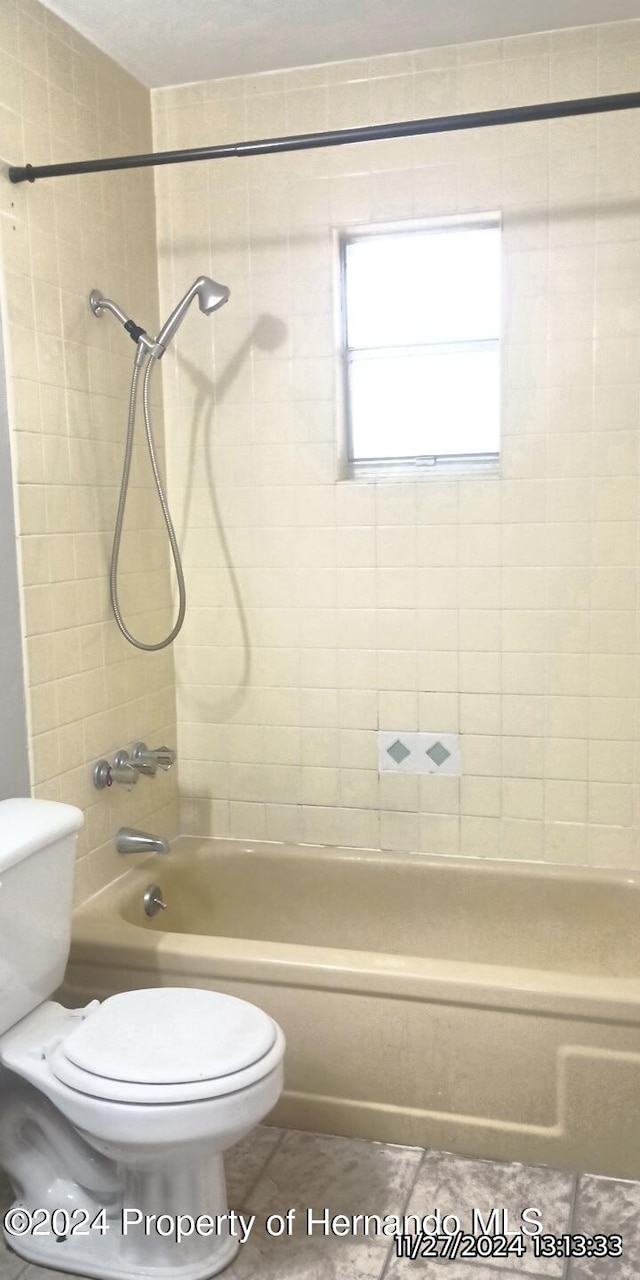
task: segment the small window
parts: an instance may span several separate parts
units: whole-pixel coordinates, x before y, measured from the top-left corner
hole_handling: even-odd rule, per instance
[[[497,216],[362,231],[342,238],[341,246],[348,474],[462,464],[495,463],[499,455],[500,421],[500,228]]]

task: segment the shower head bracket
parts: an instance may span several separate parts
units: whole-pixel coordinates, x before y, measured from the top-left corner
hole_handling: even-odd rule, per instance
[[[123,326],[129,334],[133,341],[137,344],[142,337],[147,337],[146,331],[140,326],[136,325],[134,321],[130,320]]]

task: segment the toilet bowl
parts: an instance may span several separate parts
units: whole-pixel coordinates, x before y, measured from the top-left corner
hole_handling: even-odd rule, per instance
[[[68,897],[62,877],[45,919],[30,899],[24,899],[17,935],[31,934],[33,944],[10,1003],[5,978],[10,947],[2,943],[2,927],[12,884],[11,869],[39,861],[44,833],[26,843],[31,851],[11,864],[9,827],[16,814],[6,812],[6,805],[42,806],[57,812],[25,814],[41,826],[46,819],[65,828],[46,839],[45,878],[53,885],[52,865],[72,858],[79,811],[39,801],[0,801],[0,1092],[0,1160],[18,1196],[4,1227],[9,1246],[32,1263],[99,1278],[163,1276],[168,1280],[205,1280],[225,1267],[239,1248],[239,1233],[227,1207],[222,1152],[250,1132],[271,1110],[282,1089],[284,1042],[282,1031],[266,1013],[245,1001],[216,992],[187,988],[152,988],[123,993],[74,1011],[42,996],[43,963],[57,976],[47,995],[59,984],[60,965],[50,963],[57,950],[51,921]],[[10,1023],[1,1016],[8,1005],[24,1015]]]

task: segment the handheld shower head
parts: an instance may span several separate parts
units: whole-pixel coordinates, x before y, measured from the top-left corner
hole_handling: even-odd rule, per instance
[[[228,301],[231,292],[228,287],[220,284],[208,277],[202,276],[196,282],[198,299],[200,308],[203,313],[208,315]]]
[[[208,315],[228,301],[230,294],[229,288],[205,276],[200,276],[195,281],[170,315],[157,336],[156,342],[165,348],[174,336],[183,319],[192,301],[197,297],[200,309],[204,314]]]
[[[205,276],[199,275],[165,323],[155,341],[123,312],[119,306],[95,289],[90,292],[89,303],[92,313],[98,318],[107,310],[119,320],[136,344],[136,354],[131,384],[124,465],[115,526],[109,578],[111,603],[117,624],[124,637],[138,649],[153,651],[162,650],[174,641],[183,624],[186,606],[186,592],[179,548],[157,462],[149,405],[149,381],[157,362],[164,354],[167,346],[177,330],[194,298],[198,298],[199,309],[207,316],[225,303],[230,295],[229,288]],[[146,435],[153,475],[168,535],[178,586],[179,602],[177,619],[170,633],[158,643],[149,643],[137,639],[129,630],[121,613],[118,595],[118,565],[134,441],[138,380],[145,363],[143,394],[143,407]]]

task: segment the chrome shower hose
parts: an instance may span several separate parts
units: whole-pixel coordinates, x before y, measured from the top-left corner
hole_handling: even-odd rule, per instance
[[[177,540],[159,470],[152,428],[149,401],[149,387],[152,370],[158,359],[152,354],[147,359],[143,383],[143,411],[146,437],[154,480],[170,544],[179,592],[179,607],[176,622],[169,634],[162,640],[156,643],[146,643],[134,637],[124,622],[118,599],[118,564],[128,488],[133,448],[139,375],[142,367],[142,360],[137,355],[132,377],[122,478],[115,526],[110,569],[110,594],[113,611],[119,629],[128,642],[140,650],[151,651],[162,650],[172,643],[179,633],[184,621],[186,606],[186,591],[183,570]]]

